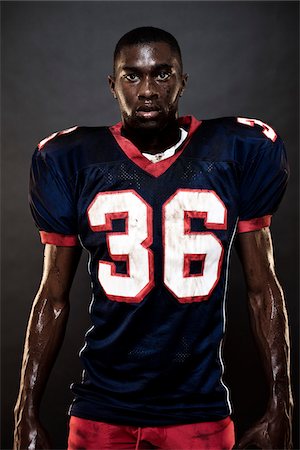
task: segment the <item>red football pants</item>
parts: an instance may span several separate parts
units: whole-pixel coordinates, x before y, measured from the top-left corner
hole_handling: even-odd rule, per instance
[[[68,450],[141,450],[152,449],[175,450],[231,450],[234,444],[234,426],[232,420],[228,417],[220,421],[158,427],[140,427],[117,425],[83,419],[72,416],[70,420],[69,429]]]

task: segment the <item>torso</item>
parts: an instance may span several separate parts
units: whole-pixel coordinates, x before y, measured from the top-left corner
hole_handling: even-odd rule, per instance
[[[76,208],[77,228],[80,241],[90,254],[89,266],[92,280],[93,298],[90,308],[92,325],[86,336],[86,343],[80,354],[85,368],[83,383],[73,385],[74,399],[70,414],[89,419],[137,425],[153,425],[219,420],[231,414],[227,388],[223,382],[222,342],[225,324],[224,310],[226,297],[229,259],[239,217],[241,200],[240,187],[243,165],[248,157],[246,148],[237,155],[236,136],[231,130],[233,118],[224,127],[222,120],[200,122],[184,119],[190,133],[183,146],[171,157],[155,164],[149,161],[119,133],[120,125],[110,128],[78,129],[75,146],[68,156],[62,156],[57,165],[72,188]]]

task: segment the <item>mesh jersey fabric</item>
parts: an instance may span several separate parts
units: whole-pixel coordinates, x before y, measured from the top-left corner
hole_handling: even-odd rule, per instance
[[[44,242],[59,245],[82,245],[89,253],[89,269],[92,281],[91,326],[86,335],[84,348],[79,352],[84,368],[82,382],[71,385],[75,396],[69,414],[87,419],[138,426],[154,426],[214,421],[227,417],[231,412],[228,390],[223,381],[222,343],[225,329],[225,306],[230,254],[237,227],[241,232],[267,227],[283,195],[288,180],[288,169],[284,144],[278,135],[267,136],[268,126],[253,122],[239,123],[236,118],[225,118],[202,121],[188,116],[178,120],[189,134],[182,146],[172,157],[153,165],[122,134],[121,124],[111,127],[78,127],[55,134],[41,143],[33,155],[30,186],[30,203],[33,216]]]

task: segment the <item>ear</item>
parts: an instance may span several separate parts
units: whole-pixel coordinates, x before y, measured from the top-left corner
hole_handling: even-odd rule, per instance
[[[113,96],[116,100],[117,98],[115,90],[115,77],[111,75],[109,75],[108,77],[109,87],[110,85],[110,90],[113,95]]]
[[[182,87],[180,91],[180,94],[178,95],[182,96],[184,92],[187,82],[188,78],[188,74],[186,73],[187,74],[183,74],[182,79]]]

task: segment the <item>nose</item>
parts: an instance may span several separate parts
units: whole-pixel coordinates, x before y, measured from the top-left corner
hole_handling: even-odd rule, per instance
[[[139,88],[138,97],[140,99],[150,99],[157,98],[158,96],[156,82],[149,77],[144,77],[141,81]]]

